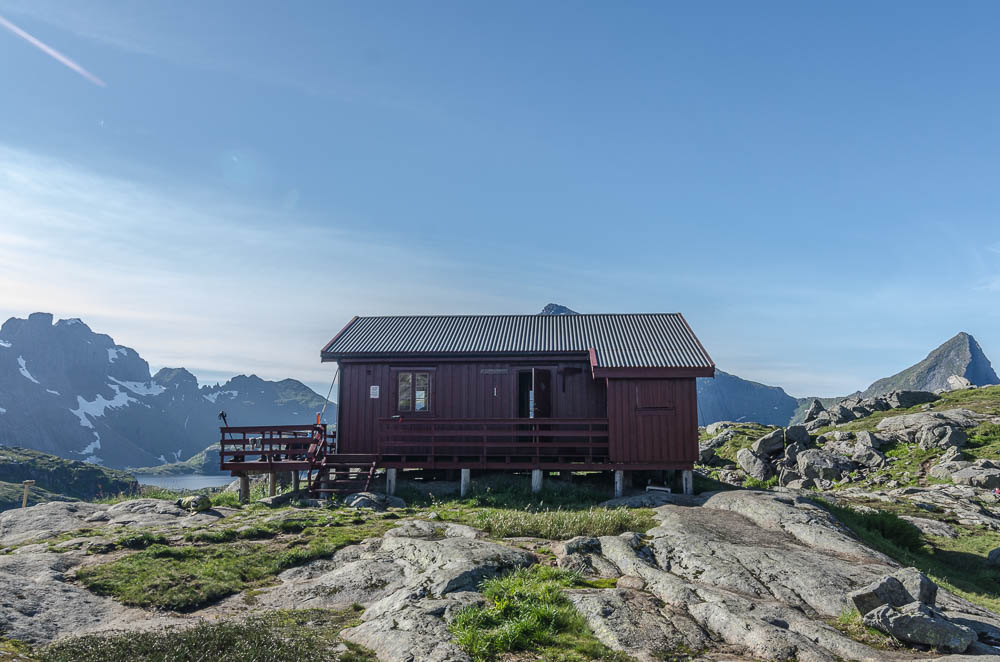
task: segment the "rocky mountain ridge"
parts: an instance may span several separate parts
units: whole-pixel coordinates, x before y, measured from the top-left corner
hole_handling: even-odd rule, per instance
[[[309,423],[323,406],[323,398],[301,383],[290,379],[275,383],[255,376],[240,375],[220,385],[199,387],[195,376],[183,368],[165,368],[151,376],[148,363],[133,349],[116,344],[109,335],[95,333],[80,319],[53,320],[51,313],[34,313],[26,319],[11,318],[0,327],[0,444],[24,446],[68,458],[120,467],[149,466],[184,460],[201,451],[218,437],[217,414],[223,409],[228,412],[230,425],[283,424]],[[327,407],[328,418],[335,415],[335,404]]]

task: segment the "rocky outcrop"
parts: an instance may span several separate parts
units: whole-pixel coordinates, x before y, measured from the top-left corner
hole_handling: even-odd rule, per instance
[[[936,447],[940,448],[963,447],[967,441],[965,429],[975,427],[986,418],[982,415],[967,409],[951,409],[942,411],[924,412],[884,418],[877,425],[878,432],[903,443],[917,443],[924,450]]]

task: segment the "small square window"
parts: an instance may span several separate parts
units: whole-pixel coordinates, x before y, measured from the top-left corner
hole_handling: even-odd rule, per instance
[[[429,412],[431,407],[431,386],[430,372],[399,372],[397,376],[397,412]]]

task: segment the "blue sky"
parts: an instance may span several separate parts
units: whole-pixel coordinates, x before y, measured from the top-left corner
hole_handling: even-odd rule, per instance
[[[994,3],[486,2],[135,2],[0,0],[0,15],[106,82],[100,87],[16,35],[0,28],[0,316],[25,315],[37,309],[77,317],[139,351],[155,367],[184,365],[207,382],[250,371],[269,378],[295,377],[325,391],[331,369],[318,363],[318,348],[354,314],[535,312],[551,300],[585,312],[683,311],[721,369],[803,395],[841,395],[907,366],[959,331],[969,331],[1000,362],[1000,170],[998,5]]]

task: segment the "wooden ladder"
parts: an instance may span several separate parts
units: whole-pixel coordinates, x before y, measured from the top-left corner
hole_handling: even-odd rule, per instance
[[[340,495],[368,491],[373,480],[376,469],[376,460],[370,456],[363,456],[337,455],[325,455],[315,460],[309,471],[308,490],[312,496],[318,497],[336,494]],[[364,472],[365,465],[369,469]]]

